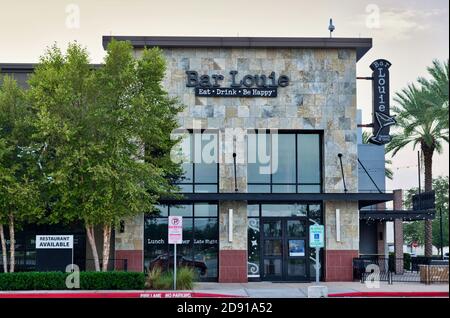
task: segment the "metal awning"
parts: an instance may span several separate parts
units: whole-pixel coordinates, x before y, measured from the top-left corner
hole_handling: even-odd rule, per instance
[[[360,220],[374,220],[393,221],[397,219],[401,219],[404,221],[408,221],[427,220],[435,218],[435,210],[375,210],[360,210]]]
[[[172,203],[172,204],[184,202],[217,201],[246,201],[262,203],[276,203],[287,202],[310,201],[345,201],[358,202],[360,209],[364,207],[393,200],[393,193],[236,193],[230,192],[228,193],[189,193],[181,194],[182,197],[174,199],[175,198],[166,198],[161,200],[162,203]]]

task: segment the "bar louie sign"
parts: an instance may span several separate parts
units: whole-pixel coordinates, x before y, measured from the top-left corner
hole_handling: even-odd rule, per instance
[[[206,97],[277,97],[277,87],[285,87],[289,85],[289,77],[285,75],[282,75],[277,78],[275,72],[271,72],[269,76],[263,75],[252,75],[248,74],[241,77],[239,76],[238,71],[229,71],[229,87],[222,87],[222,82],[225,78],[222,74],[200,75],[195,71],[189,71],[185,71],[187,76],[186,87],[195,87],[195,96]]]
[[[369,141],[374,144],[379,145],[383,145],[391,141],[391,137],[389,134],[390,126],[396,124],[394,117],[390,116],[389,75],[389,69],[391,65],[389,61],[382,59],[378,59],[371,64],[373,85],[373,136],[370,137]]]

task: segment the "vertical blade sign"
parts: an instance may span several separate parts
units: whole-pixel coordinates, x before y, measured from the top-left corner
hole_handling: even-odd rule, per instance
[[[369,141],[374,144],[383,145],[391,141],[391,137],[389,134],[390,126],[396,123],[395,119],[389,115],[390,106],[389,83],[389,68],[391,63],[383,59],[378,59],[371,64],[370,67],[373,71],[372,75],[373,81],[373,136],[370,137]]]

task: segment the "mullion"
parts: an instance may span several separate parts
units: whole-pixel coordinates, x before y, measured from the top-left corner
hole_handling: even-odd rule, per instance
[[[269,132],[269,137],[270,143],[269,141],[270,147],[270,182],[270,193],[274,192],[273,191],[273,185],[272,187],[273,179],[273,155],[272,138],[272,134],[270,130]]]
[[[296,174],[295,179],[297,184],[296,185],[296,191],[294,192],[298,193],[298,185],[299,181],[298,176],[298,169],[299,165],[298,158],[298,150],[299,152],[298,145],[298,134],[295,134],[295,168]]]

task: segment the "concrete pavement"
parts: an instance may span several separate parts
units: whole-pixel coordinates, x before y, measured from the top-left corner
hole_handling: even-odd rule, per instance
[[[261,282],[250,282],[248,283],[197,283],[194,289],[197,292],[217,293],[234,295],[243,297],[260,298],[301,298],[308,297],[308,287],[316,285],[313,283],[283,283]],[[380,282],[379,288],[368,288],[366,285],[359,282],[321,282],[320,285],[328,287],[328,294],[352,293],[369,292],[449,292],[449,284],[435,284],[427,285],[419,283],[396,283],[389,285],[384,282]]]
[[[23,297],[28,298],[177,298],[206,297],[217,297],[224,298],[231,297],[266,298],[304,298],[308,297],[308,287],[316,285],[313,283],[283,283],[261,282],[237,283],[205,283],[196,283],[193,290],[177,291],[163,290],[159,291],[155,290],[129,290],[125,291],[115,290],[108,291],[104,290],[74,290],[52,291],[0,291],[0,298],[19,298]],[[448,283],[427,285],[419,283],[396,283],[389,285],[384,282],[380,282],[379,288],[368,288],[366,285],[359,282],[321,282],[320,285],[328,287],[328,295],[337,294],[347,294],[344,296],[358,295],[358,297],[367,297],[367,295],[360,293],[371,293],[373,298],[373,293],[384,293],[377,297],[406,297],[401,293],[416,293],[412,296],[419,297],[427,297],[427,293],[434,293],[434,298],[438,292],[440,297],[448,297],[449,287]]]

